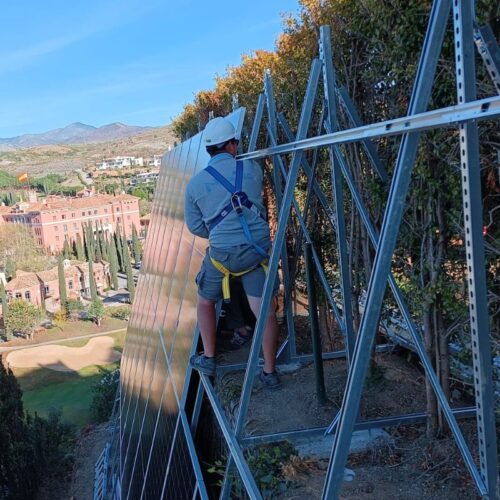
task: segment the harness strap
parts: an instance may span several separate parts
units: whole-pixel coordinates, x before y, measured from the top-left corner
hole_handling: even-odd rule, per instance
[[[244,206],[266,221],[266,217],[261,212],[257,206],[249,200],[247,195],[242,191],[243,173],[243,162],[239,160],[236,163],[236,171],[235,184],[234,186],[214,168],[210,164],[204,169],[212,176],[232,195],[230,201],[222,210],[210,223],[208,226],[209,232],[213,229],[234,209],[240,208]]]
[[[257,265],[245,270],[238,272],[232,272],[229,270],[221,263],[212,257],[210,256],[211,261],[215,268],[224,275],[222,282],[222,286],[223,296],[224,302],[230,302],[230,286],[229,281],[231,276],[237,277],[248,273],[260,266],[263,268],[266,275],[268,271],[268,267],[264,261]]]

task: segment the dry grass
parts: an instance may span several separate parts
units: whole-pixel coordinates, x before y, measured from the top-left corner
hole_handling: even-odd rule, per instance
[[[169,126],[155,128],[137,136],[119,139],[107,142],[69,145],[47,145],[4,152],[0,152],[0,168],[15,174],[26,171],[31,174],[45,174],[50,172],[61,173],[71,172],[77,169],[84,169],[95,166],[96,162],[106,157],[131,155],[132,156],[150,156],[156,154],[162,154],[175,142]]]

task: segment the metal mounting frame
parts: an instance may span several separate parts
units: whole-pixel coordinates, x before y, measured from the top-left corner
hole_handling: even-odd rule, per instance
[[[272,158],[273,180],[279,212],[277,229],[261,306],[247,364],[219,366],[218,374],[244,369],[245,373],[235,425],[228,421],[214,385],[208,378],[187,368],[181,396],[177,395],[175,383],[171,382],[179,410],[174,434],[183,433],[194,473],[195,483],[192,498],[208,498],[196,441],[196,433],[202,414],[202,401],[206,397],[226,443],[229,455],[221,498],[229,498],[234,469],[238,472],[249,498],[262,498],[245,458],[244,449],[257,444],[336,432],[322,498],[339,498],[351,435],[357,429],[383,427],[421,422],[427,417],[423,413],[400,415],[366,421],[358,420],[359,404],[387,284],[391,290],[453,436],[480,495],[485,498],[495,499],[498,486],[494,405],[485,282],[477,121],[500,117],[500,96],[477,100],[475,92],[474,43],[479,38],[474,23],[473,0],[434,0],[407,116],[364,126],[345,89],[337,85],[332,58],[331,35],[328,27],[321,27],[319,59],[313,60],[297,131],[294,135],[283,114],[277,112],[270,72],[264,75],[264,90],[258,100],[247,152],[238,157],[255,159]],[[476,407],[456,409],[450,407],[423,344],[419,326],[415,324],[391,271],[391,260],[399,230],[421,131],[442,127],[458,127],[464,214]],[[255,436],[245,436],[245,424],[251,399],[253,382],[261,361],[259,357],[264,328],[264,320],[271,304],[273,286],[280,262],[288,263],[285,238],[292,211],[298,228],[296,237],[312,243],[308,228],[307,210],[313,195],[327,215],[338,247],[339,283],[329,282],[313,246],[314,262],[322,285],[345,339],[345,350],[323,354],[324,359],[347,358],[348,378],[341,409],[328,427]],[[155,365],[163,352],[170,380],[176,380],[173,351],[166,349],[163,333],[144,342],[139,331],[154,307],[148,297],[156,293],[159,285],[153,276],[139,295],[131,320],[134,325],[127,339],[122,366],[126,373],[122,380],[120,461],[123,479],[134,474],[149,398],[147,363]],[[355,337],[352,316],[352,299],[344,214],[345,185],[376,253],[368,288],[365,309],[359,331]],[[382,181],[390,182],[387,205],[380,234],[373,224],[349,168],[341,146],[347,143],[358,143]],[[454,28],[457,95],[457,105],[427,112],[435,69],[451,12]],[[289,336],[280,349],[279,361],[303,361],[311,357],[297,355],[292,311],[289,298],[294,270],[282,264],[286,295],[285,312]],[[326,147],[330,157],[333,207],[315,178],[316,163],[309,164],[304,151]],[[393,174],[390,180],[371,140],[380,137],[401,135],[400,147]],[[476,416],[478,432],[479,471],[456,419]],[[308,177],[306,210],[302,213],[294,197],[294,191],[300,170]],[[308,137],[323,80],[321,110],[317,136]],[[170,161],[177,166],[182,164],[181,158],[192,153],[181,146],[172,151]],[[337,107],[342,105],[352,128],[339,130]],[[182,175],[160,178],[174,193]],[[257,151],[256,144],[262,135],[267,146]],[[190,353],[195,353],[199,338],[196,331]],[[158,411],[154,431],[155,435],[161,418]],[[340,292],[340,301],[334,298],[333,287]],[[287,142],[279,144],[280,132]],[[150,467],[151,453],[147,461],[146,474]],[[166,490],[166,474],[161,496]],[[189,142],[188,148],[200,146]],[[154,260],[162,254],[156,250]],[[123,474],[131,466],[131,474]],[[185,288],[180,295],[186,297]]]

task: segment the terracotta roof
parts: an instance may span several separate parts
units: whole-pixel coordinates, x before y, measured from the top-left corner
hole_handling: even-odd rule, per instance
[[[9,282],[7,284],[4,288],[8,291],[13,291],[21,289],[30,288],[34,286],[39,286],[40,282],[38,278],[36,273],[32,272],[28,273],[23,273],[20,275],[18,275]]]
[[[67,210],[87,208],[93,208],[106,205],[110,205],[117,202],[138,201],[138,197],[126,194],[121,194],[116,196],[105,194],[94,194],[96,195],[85,197],[70,197],[66,198],[62,197],[52,197],[48,198],[46,203],[39,202],[33,203],[29,203],[23,212],[49,212],[59,210]]]
[[[5,289],[12,292],[20,289],[29,288],[33,286],[52,281],[58,280],[58,266],[48,270],[37,272],[29,272],[18,270],[15,277],[6,285]],[[70,260],[71,266],[66,268],[65,269],[65,277],[73,277],[75,268],[82,273],[88,273],[89,267],[88,262],[83,262],[75,260]],[[101,262],[94,262],[94,270],[101,270],[106,268],[107,262],[103,261]]]
[[[57,280],[58,278],[58,268],[56,267],[49,270],[41,271],[37,273],[38,277],[44,282]]]

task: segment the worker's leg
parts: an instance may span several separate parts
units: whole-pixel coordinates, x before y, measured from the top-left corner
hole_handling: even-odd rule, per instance
[[[204,355],[207,357],[214,357],[216,352],[216,325],[215,302],[206,299],[198,295],[197,308],[197,317],[204,350]]]
[[[278,347],[278,339],[279,329],[273,307],[270,307],[265,326],[262,346],[264,358],[264,372],[268,373],[272,373],[275,371],[277,347]],[[257,297],[248,296],[249,304],[255,316],[258,317],[259,310],[260,306],[261,298]]]

